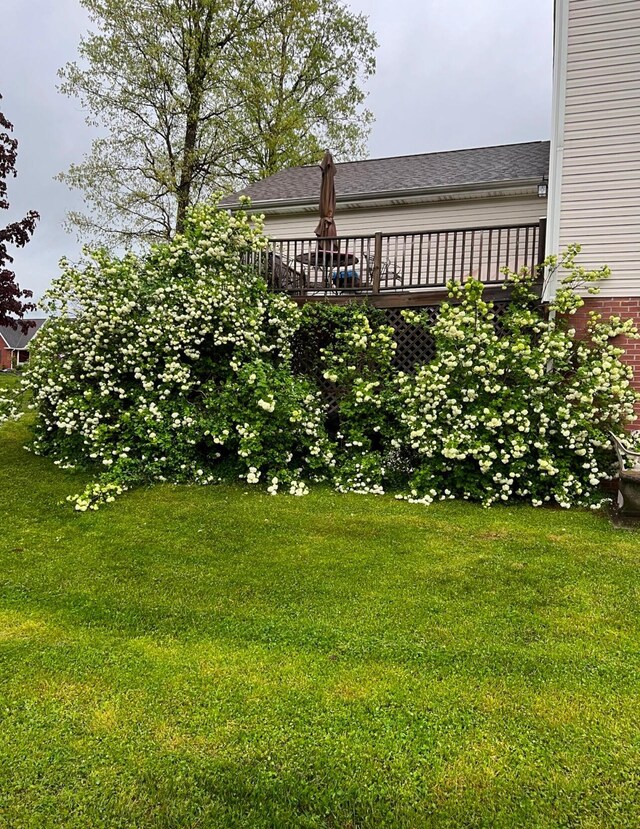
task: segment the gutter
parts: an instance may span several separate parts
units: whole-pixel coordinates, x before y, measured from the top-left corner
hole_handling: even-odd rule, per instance
[[[398,200],[409,203],[430,197],[437,197],[449,194],[455,195],[474,194],[489,190],[511,190],[517,188],[530,189],[532,193],[537,193],[537,187],[540,181],[540,177],[526,179],[490,181],[471,184],[449,185],[443,185],[435,187],[397,190],[343,194],[337,195],[336,200],[337,204],[360,202],[368,203],[375,202],[381,202],[386,203]],[[264,211],[273,212],[285,212],[306,207],[317,210],[317,199],[304,198],[267,200],[252,202],[248,208],[252,213]],[[239,202],[220,204],[223,209],[235,210],[243,207]]]
[[[547,215],[546,256],[558,254],[560,239],[560,221],[565,125],[569,15],[569,0],[555,0],[554,54],[552,128],[549,181],[549,193]],[[558,275],[557,270],[546,274],[542,299],[546,302],[553,301],[556,292]]]

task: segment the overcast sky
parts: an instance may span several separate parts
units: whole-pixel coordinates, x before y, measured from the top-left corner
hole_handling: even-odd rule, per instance
[[[544,139],[550,136],[553,0],[362,0],[353,0],[352,9],[368,14],[379,41],[377,74],[369,85],[369,105],[376,119],[369,142],[370,157],[377,157]],[[29,209],[38,209],[42,218],[31,244],[15,253],[15,269],[21,284],[40,295],[56,272],[58,259],[64,254],[73,259],[79,256],[78,242],[61,227],[67,210],[81,207],[81,197],[52,179],[89,150],[91,134],[79,105],[56,92],[58,68],[76,56],[77,43],[89,24],[78,0],[0,0],[3,39],[0,54],[0,106],[15,128],[14,135],[19,139],[18,178],[9,183],[10,212],[0,216],[0,223],[19,218]]]

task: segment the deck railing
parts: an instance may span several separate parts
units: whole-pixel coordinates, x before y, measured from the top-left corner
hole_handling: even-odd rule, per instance
[[[399,233],[381,233],[325,239],[314,237],[286,239],[271,239],[267,250],[253,256],[252,264],[264,275],[271,289],[299,296],[328,296],[345,293],[374,295],[445,288],[451,280],[462,282],[471,275],[488,285],[498,285],[505,280],[500,268],[507,266],[515,271],[525,266],[533,270],[544,258],[545,220],[538,223]]]

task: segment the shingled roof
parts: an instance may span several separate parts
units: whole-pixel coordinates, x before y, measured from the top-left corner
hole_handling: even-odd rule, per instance
[[[28,320],[35,324],[30,327],[27,333],[23,333],[20,325],[17,330],[7,326],[0,326],[0,335],[9,349],[24,349],[46,320],[44,318]]]
[[[336,163],[336,193],[338,201],[350,198],[382,198],[401,193],[409,194],[441,189],[457,189],[510,182],[538,181],[548,175],[550,142],[534,142],[348,162]],[[321,173],[317,164],[283,170],[224,199],[220,205],[228,207],[238,206],[240,195],[250,196],[253,206],[314,202],[318,199]]]

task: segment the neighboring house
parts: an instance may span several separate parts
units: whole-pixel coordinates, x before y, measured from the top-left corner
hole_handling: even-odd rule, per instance
[[[590,310],[632,317],[640,327],[640,1],[626,0],[556,0],[553,116],[547,238],[547,252],[555,253],[573,241],[583,245],[580,261],[587,269],[609,264],[613,275],[602,286],[600,296],[588,298],[577,319],[578,326],[583,326]],[[637,387],[640,391],[640,341],[623,341],[626,361],[634,367]],[[548,287],[546,298],[552,298],[555,286],[552,282]]]
[[[517,144],[348,162],[336,164],[336,222],[339,234],[344,236],[475,227],[479,226],[535,223],[546,214],[546,200],[539,197],[538,187],[548,177],[549,141]],[[265,231],[268,236],[279,239],[312,236],[318,221],[318,206],[320,175],[317,164],[283,170],[223,200],[221,205],[233,209],[239,206],[239,195],[251,197],[251,211],[265,214]]]
[[[29,329],[25,335],[20,326],[15,330],[8,326],[0,326],[0,370],[5,370],[21,366],[28,362],[29,358],[29,344],[33,338],[37,333],[45,321],[44,319],[34,319],[29,321],[34,324]]]

